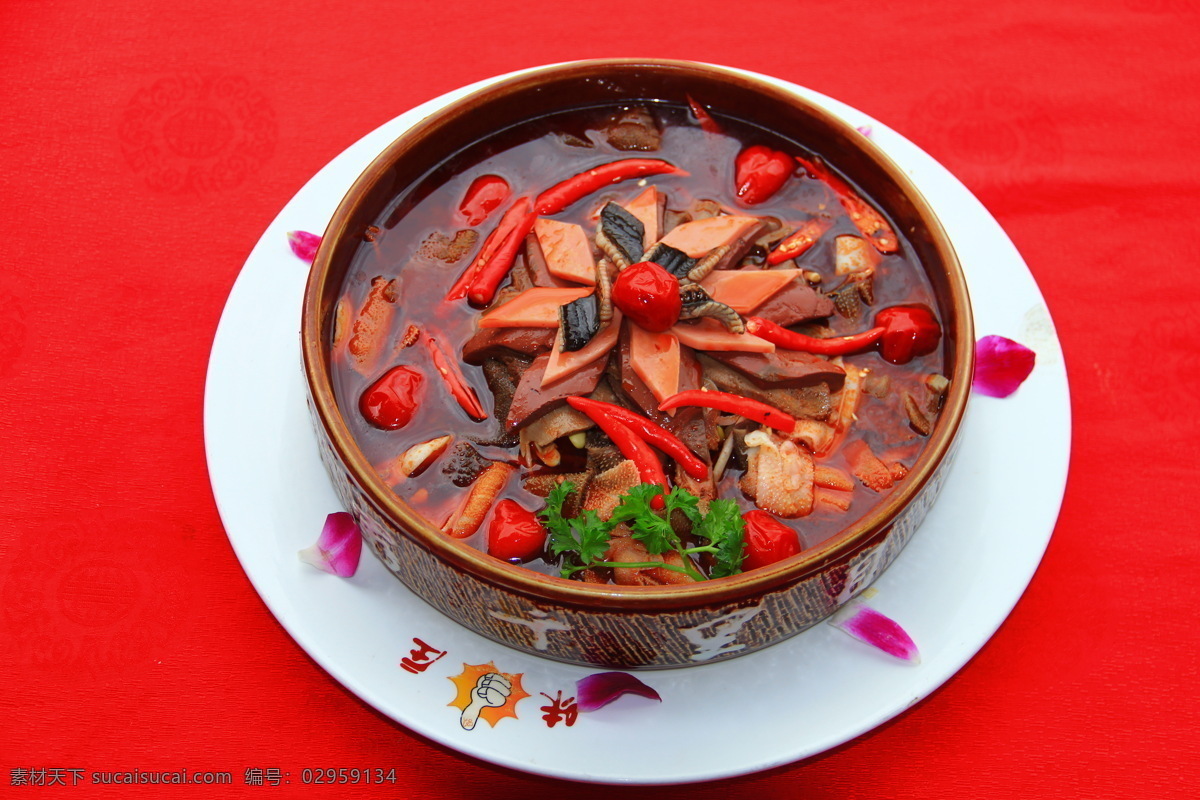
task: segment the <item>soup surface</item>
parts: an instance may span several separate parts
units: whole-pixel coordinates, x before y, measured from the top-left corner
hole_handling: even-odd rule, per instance
[[[578,109],[501,132],[457,154],[392,203],[367,232],[343,285],[330,344],[332,377],[339,406],[361,449],[393,491],[445,532],[503,560],[573,580],[638,585],[710,580],[772,563],[816,546],[863,516],[902,480],[924,445],[947,390],[934,295],[910,248],[870,201],[803,145],[733,119],[711,117],[701,106],[645,105]]]

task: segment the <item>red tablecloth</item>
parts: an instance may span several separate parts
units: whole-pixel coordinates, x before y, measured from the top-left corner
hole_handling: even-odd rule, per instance
[[[0,487],[0,784],[7,791],[32,771],[84,770],[79,786],[29,791],[87,796],[91,771],[142,768],[230,771],[236,780],[222,795],[292,792],[244,784],[247,768],[396,767],[397,785],[354,790],[405,797],[523,797],[538,791],[598,797],[637,790],[564,785],[475,762],[412,734],[360,701],[314,664],[270,615],[236,561],[213,502],[202,447],[202,399],[209,349],[228,292],[263,229],[306,180],[346,146],[396,114],[455,87],[512,69],[586,57],[637,54],[710,61],[776,75],[844,100],[900,131],[952,170],[988,206],[1020,249],[1045,294],[1062,342],[1072,388],[1073,452],[1065,504],[1047,554],[1023,599],[992,641],[942,689],[889,724],[822,756],[762,774],[697,786],[653,790],[665,797],[1161,797],[1189,795],[1197,781],[1197,492],[1198,351],[1195,202],[1200,195],[1200,62],[1194,52],[1200,5],[1193,0],[890,4],[880,8],[790,2],[653,4],[620,0],[589,9],[536,0],[503,10],[489,3],[257,3],[223,0],[197,5],[119,0],[100,6],[75,0],[10,1],[0,8],[0,158],[4,186],[0,227],[0,431],[5,477]],[[187,94],[203,81],[222,81],[239,100],[215,115]],[[203,789],[108,788],[109,794],[203,795]]]

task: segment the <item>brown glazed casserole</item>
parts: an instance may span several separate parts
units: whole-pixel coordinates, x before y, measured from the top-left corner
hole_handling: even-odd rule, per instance
[[[329,224],[312,266],[302,309],[302,350],[310,407],[322,458],[342,503],[357,519],[367,543],[389,570],[418,596],[450,618],[489,639],[540,656],[571,663],[618,668],[669,668],[707,663],[747,654],[788,638],[818,622],[866,588],[885,570],[913,535],[937,497],[953,460],[957,434],[967,405],[974,357],[974,332],[965,281],[951,243],[929,206],[901,169],[865,137],[837,117],[781,87],[735,71],[687,62],[601,59],[542,68],[503,79],[450,104],[418,124],[386,148],[354,183]],[[780,562],[729,577],[683,585],[617,586],[567,580],[502,561],[447,535],[397,495],[373,468],[343,417],[331,375],[330,345],[339,293],[369,227],[396,213],[397,199],[453,155],[496,131],[564,109],[631,103],[663,103],[686,107],[691,98],[701,98],[714,115],[736,119],[776,132],[819,154],[874,201],[907,243],[932,287],[942,328],[941,359],[949,386],[939,415],[907,475],[866,514],[826,540]],[[408,297],[400,303],[431,303],[440,298]]]

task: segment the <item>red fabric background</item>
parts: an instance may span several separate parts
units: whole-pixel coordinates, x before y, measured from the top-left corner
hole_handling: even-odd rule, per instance
[[[268,613],[234,558],[211,497],[202,443],[202,395],[209,348],[228,291],[265,225],[315,171],[360,136],[409,107],[470,81],[518,68],[585,57],[639,55],[705,60],[777,75],[842,99],[901,131],[955,172],[995,214],[1026,258],[1054,314],[1069,370],[1075,428],[1071,472],[1062,514],[1044,562],[1014,613],[983,651],[941,690],[894,721],[830,753],[771,772],[707,785],[652,790],[658,797],[1189,797],[1198,779],[1197,498],[1197,244],[1195,204],[1200,192],[1200,62],[1194,53],[1200,1],[886,3],[877,8],[804,2],[658,4],[610,0],[601,14],[564,15],[562,3],[532,0],[500,12],[492,3],[452,0],[436,3],[214,2],[197,5],[128,0],[8,0],[0,5],[0,174],[4,174],[0,238],[0,441],[4,474],[0,492],[0,785],[7,790],[13,768],[230,770],[239,781],[245,767],[396,766],[400,780],[388,796],[516,798],[564,790],[582,798],[638,795],[643,790],[568,786],[471,761],[407,732],[356,699],[312,662]],[[251,101],[223,121],[198,116],[177,134],[185,152],[156,149],[137,133],[154,124],[137,98],[161,80],[191,76],[231,80]],[[123,576],[138,590],[118,602],[87,594],[89,585]],[[236,785],[226,795],[287,792]],[[242,154],[217,165],[214,153]]]

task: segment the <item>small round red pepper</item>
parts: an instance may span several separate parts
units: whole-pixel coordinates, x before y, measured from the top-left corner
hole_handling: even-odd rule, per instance
[[[415,413],[421,398],[424,379],[423,374],[415,368],[398,365],[387,372],[370,386],[360,397],[360,410],[366,420],[374,426],[386,430],[397,430],[410,422]]]
[[[503,561],[517,562],[529,561],[541,553],[545,545],[547,533],[534,512],[528,510],[512,499],[503,499],[496,506],[488,529],[487,540],[487,553]]]
[[[647,261],[633,264],[620,273],[612,287],[612,301],[622,313],[640,327],[651,332],[665,332],[678,321],[682,308],[678,279],[656,263]]]
[[[915,357],[925,355],[934,351],[940,340],[941,328],[933,314],[927,307],[919,305],[901,305],[883,309],[875,316],[875,325],[884,328],[880,341],[880,352],[883,358],[892,364],[906,364]]]
[[[740,201],[747,205],[755,205],[766,201],[782,188],[795,169],[796,162],[786,154],[761,145],[753,145],[742,150],[735,159],[735,184],[736,194]]]
[[[743,513],[744,527],[745,556],[742,565],[744,571],[766,566],[802,552],[802,547],[796,531],[778,520],[766,511],[756,509]]]
[[[507,181],[500,176],[488,174],[475,178],[469,186],[459,207],[459,211],[464,217],[468,225],[474,226],[484,221],[492,212],[506,201],[512,192]]]
[[[719,391],[703,390],[689,390],[678,393],[667,398],[659,405],[659,409],[665,411],[684,406],[700,406],[740,415],[764,425],[790,434],[796,428],[796,418],[771,405],[739,395]]]
[[[749,317],[746,322],[746,331],[787,350],[800,351],[827,356],[845,355],[865,351],[874,346],[885,333],[885,327],[876,327],[855,335],[823,338],[812,337],[795,332],[759,317]]]

